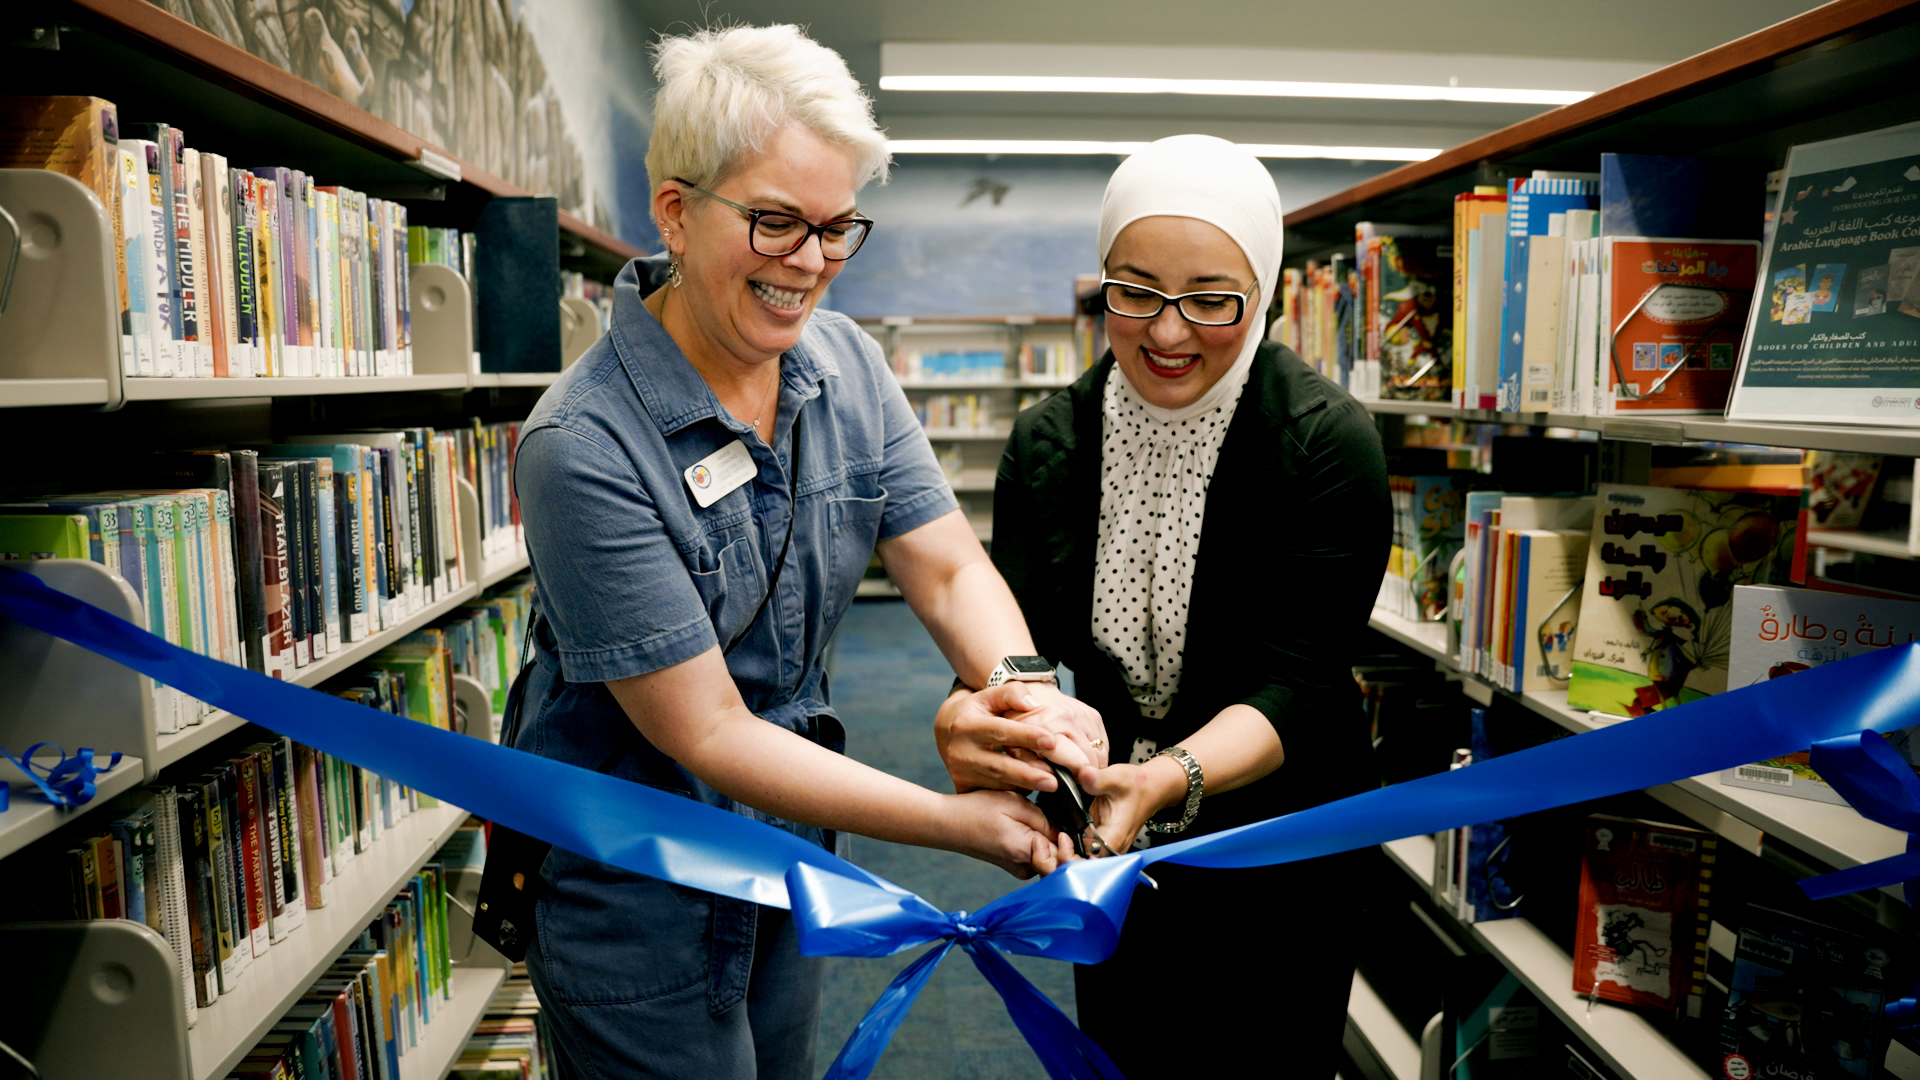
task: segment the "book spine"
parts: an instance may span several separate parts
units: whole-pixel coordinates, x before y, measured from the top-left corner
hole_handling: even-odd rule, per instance
[[[171,377],[177,373],[181,343],[177,286],[175,282],[171,222],[166,187],[168,171],[164,166],[158,143],[140,140],[135,146],[143,157],[146,170],[148,229],[152,257],[148,277],[154,295],[153,330],[155,338],[156,376]]]
[[[165,157],[171,176],[169,194],[172,218],[173,248],[178,289],[182,350],[176,375],[194,377],[199,372],[199,297],[197,271],[192,244],[190,198],[185,167],[186,153],[183,132],[170,128],[171,146]]]
[[[229,351],[229,319],[232,306],[231,291],[231,260],[226,251],[228,236],[221,223],[222,190],[226,181],[224,161],[218,154],[200,154],[198,177],[197,217],[203,239],[202,271],[206,284],[208,314],[205,336],[211,367],[210,374],[216,377],[231,377],[232,373]]]
[[[302,744],[292,744],[295,792],[299,805],[298,823],[303,893],[306,908],[313,909],[324,907],[327,899],[326,885],[331,879],[325,833],[324,800],[314,759],[316,753]]]
[[[196,979],[193,946],[193,921],[190,917],[186,862],[181,835],[177,791],[171,788],[160,788],[155,793],[152,828],[153,854],[158,866],[159,928],[173,955],[190,1026],[196,1018],[197,1008],[206,1002]]]
[[[264,957],[271,942],[270,910],[266,898],[266,858],[262,847],[260,781],[256,760],[249,755],[233,762],[237,779],[236,802],[237,815],[231,823],[232,831],[229,842],[234,844],[239,863],[245,940],[240,946],[248,949],[251,957],[257,959]]]
[[[144,169],[132,143],[117,149],[121,182],[120,201],[128,299],[128,331],[132,344],[131,353],[123,351],[123,376],[153,376],[155,362],[151,311],[153,299],[149,277],[152,265],[150,228]]]
[[[258,466],[258,503],[260,508],[265,641],[265,655],[269,676],[285,680],[293,659],[291,645],[291,600],[287,577],[288,541],[284,507],[286,481],[282,464],[277,462],[260,462]]]
[[[284,889],[284,856],[279,819],[283,804],[270,745],[260,744],[249,749],[257,779],[257,831],[262,867],[261,888],[265,904],[270,943],[276,943],[285,939],[290,930],[287,919],[287,899]]]
[[[269,744],[278,805],[276,820],[281,854],[281,890],[284,900],[286,929],[290,931],[304,924],[306,862],[302,823],[299,817],[302,804],[298,789],[296,760],[291,741],[283,736]]]
[[[343,462],[336,462],[335,482],[337,502],[340,514],[339,551],[338,557],[342,572],[342,607],[347,640],[362,641],[368,634],[366,571],[367,566],[362,498],[362,477],[358,461],[359,455],[356,451]]]
[[[228,847],[228,827],[229,813],[220,781],[215,777],[208,777],[202,788],[206,817],[207,846],[212,875],[215,940],[221,994],[236,993],[238,979],[242,971],[242,952],[250,952],[239,927],[244,921],[244,915],[235,903],[233,873],[236,864]]]
[[[312,625],[308,591],[307,502],[304,492],[304,478],[297,461],[283,462],[283,496],[281,507],[286,525],[286,574],[290,613],[289,634],[295,667],[304,667],[313,661]]]
[[[337,527],[333,462],[329,456],[315,460],[316,473],[315,488],[318,506],[320,571],[324,587],[322,601],[329,653],[336,653],[343,648],[338,554],[336,533]]]
[[[199,377],[211,377],[214,373],[214,357],[213,342],[218,336],[214,330],[218,308],[207,259],[204,175],[200,153],[190,147],[183,150],[183,176],[186,193],[189,233],[189,249],[194,270],[198,340],[195,352],[196,365],[193,374]]]
[[[196,785],[175,790],[176,819],[182,850],[185,907],[189,933],[188,939],[194,983],[194,999],[199,1007],[209,1006],[219,997],[221,986],[218,972],[217,907],[207,821],[204,785]]]
[[[329,634],[326,615],[328,598],[325,578],[322,509],[318,477],[318,461],[310,459],[298,462],[300,476],[306,570],[307,623],[312,659],[317,660],[329,653]]]

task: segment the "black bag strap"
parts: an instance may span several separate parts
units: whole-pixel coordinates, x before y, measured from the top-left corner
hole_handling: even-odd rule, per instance
[[[791,509],[788,528],[779,554],[770,573],[768,588],[753,616],[722,652],[729,656],[758,622],[768,606],[777,587],[788,555],[797,519],[797,501],[803,409],[795,413],[791,431],[790,458],[791,463],[789,488]]]

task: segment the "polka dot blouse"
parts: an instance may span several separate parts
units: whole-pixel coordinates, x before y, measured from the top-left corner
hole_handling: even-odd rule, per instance
[[[1191,416],[1166,420],[1154,416],[1116,364],[1104,387],[1100,502],[1092,628],[1096,644],[1121,665],[1131,695],[1144,716],[1157,720],[1167,715],[1180,682],[1189,601],[1208,487],[1245,380],[1216,406]]]

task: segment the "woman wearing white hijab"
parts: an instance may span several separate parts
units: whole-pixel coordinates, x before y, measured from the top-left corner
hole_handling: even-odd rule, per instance
[[[1384,457],[1370,417],[1348,395],[1260,333],[1281,265],[1280,198],[1263,164],[1222,139],[1191,135],[1160,140],[1119,165],[1103,198],[1099,242],[1111,352],[1067,390],[1019,416],[997,477],[993,558],[1021,603],[1042,653],[1074,671],[1079,698],[1102,713],[1116,766],[1079,769],[1101,839],[1121,852],[1142,838],[1209,833],[1340,798],[1378,783],[1351,669],[1388,551],[1390,514]],[[1243,1062],[1250,1052],[1286,1063],[1289,1078],[1333,1075],[1353,965],[1351,856],[1249,871],[1156,866],[1159,891],[1139,891],[1114,957],[1075,973],[1080,1024],[1131,1077],[1203,1073],[1205,1061]],[[993,747],[970,732],[939,732],[942,753],[959,787],[991,786]]]

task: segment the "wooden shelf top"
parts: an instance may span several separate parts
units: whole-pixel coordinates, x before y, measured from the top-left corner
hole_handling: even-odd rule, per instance
[[[1445,202],[1470,182],[1491,183],[1502,163],[1538,165],[1514,160],[1558,148],[1596,154],[1601,150],[1642,151],[1641,145],[1587,145],[1589,136],[1611,133],[1659,111],[1728,88],[1780,76],[1800,91],[1799,95],[1757,85],[1732,102],[1715,102],[1718,116],[1676,116],[1657,128],[1666,149],[1647,152],[1675,152],[1673,137],[1690,128],[1694,152],[1719,144],[1723,135],[1745,136],[1758,127],[1773,128],[1797,142],[1847,133],[1843,130],[1803,138],[1791,126],[1849,108],[1844,87],[1809,98],[1804,92],[1808,76],[1787,74],[1787,69],[1818,59],[1821,75],[1853,75],[1858,67],[1845,54],[1857,44],[1920,19],[1920,0],[1837,0],[1576,102],[1530,118],[1455,147],[1425,161],[1404,165],[1286,214],[1288,230],[1306,230],[1318,241],[1358,219],[1403,220],[1410,195],[1421,210],[1443,210],[1444,203],[1422,189],[1446,183]],[[1849,130],[1863,130],[1907,120],[1882,110],[1878,117],[1859,115],[1846,122]]]
[[[333,94],[143,0],[65,0],[75,14],[85,13],[97,27],[133,40],[143,54],[265,106],[286,117],[408,165],[418,162],[424,150],[460,164],[461,181],[493,197],[534,195]],[[560,214],[560,227],[600,253],[623,260],[644,254],[637,248],[564,212]],[[421,180],[436,179],[435,174],[421,169]]]

